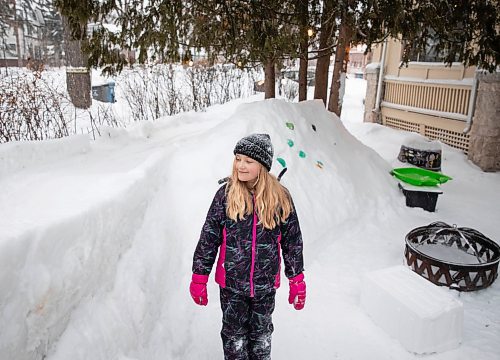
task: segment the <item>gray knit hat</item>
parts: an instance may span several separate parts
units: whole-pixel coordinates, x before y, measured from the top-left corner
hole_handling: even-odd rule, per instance
[[[252,134],[245,137],[238,141],[235,147],[233,152],[235,155],[238,154],[245,155],[257,161],[263,165],[269,172],[272,166],[273,156],[273,148],[269,134]]]

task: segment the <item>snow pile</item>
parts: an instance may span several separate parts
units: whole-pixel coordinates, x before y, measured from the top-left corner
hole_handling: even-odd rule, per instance
[[[44,143],[32,144],[27,142],[24,147],[37,147],[37,156],[41,157],[45,150],[46,159],[33,168],[34,172],[21,171],[12,175],[9,183],[2,188],[8,190],[0,196],[2,205],[0,213],[1,242],[0,261],[3,267],[0,277],[2,311],[1,316],[2,337],[1,348],[2,358],[19,359],[39,358],[46,353],[48,346],[58,338],[68,323],[72,312],[84,299],[90,299],[100,292],[109,290],[114,282],[117,266],[121,257],[130,246],[141,223],[153,192],[157,186],[159,168],[155,165],[163,158],[161,153],[153,152],[134,159],[130,158],[125,165],[116,158],[112,169],[108,169],[100,156],[91,152],[77,156],[70,153],[70,157],[59,161],[59,154],[52,154],[52,149]],[[26,154],[30,155],[30,151],[19,151],[20,157]],[[78,149],[79,138],[73,138]],[[50,160],[51,156],[56,162],[57,166]]]
[[[0,147],[0,179],[13,173],[28,167],[32,167],[44,162],[48,158],[54,161],[70,157],[76,157],[89,151],[90,149],[90,140],[88,136],[84,135],[51,140],[47,140],[43,142],[11,142],[4,144]]]
[[[283,167],[276,159],[283,159],[289,169],[281,181],[292,192],[304,235],[308,298],[305,310],[298,312],[288,305],[286,287],[277,292],[272,358],[412,359],[416,358],[374,324],[359,306],[361,279],[365,272],[400,264],[403,258],[404,236],[410,229],[437,219],[466,226],[467,218],[492,239],[500,234],[495,226],[487,226],[490,218],[498,216],[498,209],[487,205],[482,218],[454,206],[466,196],[458,167],[463,165],[458,154],[446,149],[450,173],[456,185],[445,192],[436,213],[407,208],[394,180],[389,174],[390,164],[350,134],[338,118],[327,112],[320,101],[291,104],[277,99],[239,105],[241,101],[213,107],[203,114],[187,113],[119,131],[108,129],[105,136],[84,146],[80,138],[72,137],[58,151],[45,143],[19,143],[18,150],[10,152],[0,182],[0,261],[2,265],[0,305],[0,359],[76,359],[213,359],[223,357],[219,335],[221,318],[217,286],[210,279],[208,308],[193,305],[188,292],[192,255],[209,205],[218,186],[217,181],[230,173],[235,141],[251,132],[269,133],[275,147],[275,160],[271,171],[277,175]],[[500,292],[496,282],[491,288],[476,295],[461,295],[464,306],[464,343],[438,359],[468,358],[473,354],[483,359],[494,359],[499,349],[497,341],[500,325],[493,320],[500,310],[490,303]],[[392,151],[387,159],[396,158],[399,148],[389,134],[378,128],[363,128],[369,144],[377,136],[378,141]],[[481,179],[487,188],[499,190],[497,176]],[[479,172],[473,169],[463,174],[467,185]],[[467,204],[475,209],[476,204],[469,200]],[[473,194],[484,200],[484,193]]]

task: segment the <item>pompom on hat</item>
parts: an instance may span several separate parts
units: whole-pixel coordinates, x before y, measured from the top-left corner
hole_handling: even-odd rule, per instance
[[[269,134],[251,134],[239,140],[236,145],[233,151],[234,155],[239,154],[247,156],[257,161],[263,165],[269,172],[272,166],[273,156],[273,148]]]

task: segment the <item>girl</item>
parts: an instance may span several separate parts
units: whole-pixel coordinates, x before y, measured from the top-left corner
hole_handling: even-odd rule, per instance
[[[268,134],[253,134],[243,138],[235,146],[232,173],[229,182],[217,191],[207,215],[194,255],[190,288],[191,295],[196,304],[205,306],[208,302],[207,282],[219,248],[219,255],[216,268],[215,280],[220,286],[220,299],[223,316],[222,336],[225,360],[247,359],[268,360],[271,353],[272,315],[275,305],[275,292],[280,284],[280,277],[281,250],[290,287],[289,301],[298,311],[304,307],[306,295],[306,288],[303,271],[302,239],[298,219],[289,193],[270,172],[273,158],[273,148]]]

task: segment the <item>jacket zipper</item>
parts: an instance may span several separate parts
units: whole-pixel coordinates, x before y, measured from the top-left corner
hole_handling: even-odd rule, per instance
[[[253,218],[252,239],[252,250],[251,259],[250,280],[250,297],[254,297],[254,285],[253,280],[255,264],[256,248],[257,226],[257,217],[255,207],[255,200],[254,196],[252,196],[253,206]]]

